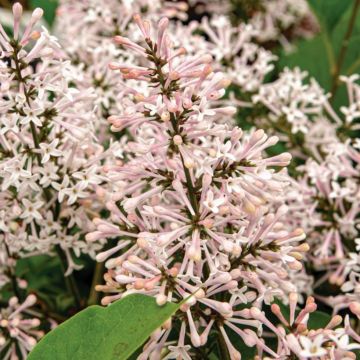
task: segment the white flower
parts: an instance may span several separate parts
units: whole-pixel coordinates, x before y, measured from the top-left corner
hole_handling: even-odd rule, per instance
[[[97,170],[97,166],[93,166],[83,171],[79,171],[72,174],[72,177],[78,180],[80,180],[79,184],[81,184],[81,187],[85,188],[89,186],[89,184],[99,184],[101,181],[101,177],[96,174]]]
[[[354,103],[348,107],[342,106],[344,107],[340,107],[340,111],[345,115],[346,122],[349,123],[354,122],[352,121],[360,117],[360,110],[358,104]]]
[[[303,348],[300,353],[300,356],[307,358],[310,358],[323,356],[327,354],[327,351],[321,346],[324,341],[324,338],[322,334],[318,334],[314,339],[310,339],[309,337],[305,336],[300,336],[300,342]]]
[[[201,100],[199,105],[195,105],[194,104],[193,109],[197,114],[197,120],[200,122],[202,122],[206,116],[213,116],[217,113],[215,111],[209,108],[207,108],[207,104],[208,102],[205,96]]]
[[[215,199],[215,197],[213,191],[210,190],[207,192],[206,199],[203,203],[204,206],[211,211],[216,214],[219,213],[219,207],[225,203],[226,201],[227,200],[225,195],[221,195],[219,198]]]
[[[26,115],[25,117],[21,118],[20,123],[23,125],[29,124],[31,122],[40,127],[42,126],[42,122],[39,116],[43,111],[43,110],[39,108],[35,109],[27,107],[26,106],[23,110]]]
[[[68,196],[68,199],[67,204],[70,205],[74,204],[77,200],[79,198],[85,198],[87,195],[87,193],[83,191],[85,188],[84,184],[80,182],[69,188],[63,189],[64,194]]]
[[[51,186],[56,190],[58,191],[58,200],[61,204],[62,201],[63,203],[64,197],[66,194],[66,190],[70,182],[68,175],[65,175],[61,184],[57,182],[51,182]]]
[[[336,329],[337,335],[338,336],[334,336],[330,335],[330,337],[335,343],[337,348],[344,350],[345,350],[352,351],[350,350],[360,349],[360,344],[356,343],[349,343],[350,339],[349,335],[346,334],[343,328],[338,328],[340,329]]]
[[[38,168],[37,170],[40,175],[41,175],[40,184],[44,187],[48,187],[52,182],[57,183],[55,182],[59,179],[59,175],[57,174],[58,168],[53,162],[48,162],[43,165],[43,166]]]
[[[174,359],[191,360],[191,358],[188,352],[191,348],[191,346],[189,345],[178,345],[176,346],[170,346],[167,348],[171,351],[170,352],[164,359]]]
[[[32,220],[37,219],[35,220],[40,220],[43,218],[39,211],[38,210],[42,207],[44,203],[41,201],[32,202],[25,198],[21,201],[24,207],[25,208],[23,212],[21,213],[20,218],[25,219],[25,222],[30,223]]]
[[[11,161],[9,165],[5,165],[4,167],[5,173],[1,176],[3,176],[2,191],[5,191],[8,187],[12,185],[14,186],[18,186],[21,180],[27,178],[31,177],[32,173],[28,170],[24,170],[24,166],[27,160],[27,156],[24,156],[21,160],[15,159]]]
[[[51,156],[56,157],[58,157],[62,155],[63,154],[61,150],[57,149],[57,147],[59,143],[59,139],[57,138],[55,138],[52,142],[48,144],[46,143],[40,143],[39,145],[41,149],[42,157],[41,163],[45,163],[48,162]]]

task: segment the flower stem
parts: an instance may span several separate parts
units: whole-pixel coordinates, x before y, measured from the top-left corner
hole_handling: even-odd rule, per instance
[[[186,179],[186,185],[188,190],[189,196],[190,201],[195,212],[198,216],[199,208],[198,203],[196,197],[195,191],[193,185],[190,173],[188,168],[185,166],[183,158],[181,154],[180,155]]]
[[[16,297],[21,301],[22,299],[17,283],[16,276],[10,267],[9,268],[9,275],[13,291]],[[4,240],[5,249],[7,254],[8,259],[9,258],[11,258],[11,254],[8,246]]]
[[[69,291],[73,296],[76,307],[78,310],[82,308],[82,302],[80,294],[73,274],[71,274],[67,276],[63,275],[67,286]],[[59,258],[60,259],[63,272],[65,274],[67,263],[66,257],[63,251],[59,245],[58,244],[55,248],[55,249]]]
[[[98,291],[96,291],[95,286],[101,283],[103,276],[105,268],[105,266],[104,262],[98,263],[100,262],[96,263],[90,291],[87,303],[87,305],[94,305],[99,303],[100,296]]]
[[[335,65],[335,69],[332,80],[331,95],[332,93],[332,100],[334,99],[336,92],[338,88],[338,78],[341,71],[342,67],[349,44],[352,33],[354,28],[357,15],[360,5],[360,0],[355,0],[350,20],[349,21],[348,27],[343,39],[342,44],[337,61]]]
[[[217,344],[218,342],[218,347],[220,358],[222,360],[231,360],[228,349],[227,348],[223,335],[222,336],[220,329],[218,332],[218,339]]]

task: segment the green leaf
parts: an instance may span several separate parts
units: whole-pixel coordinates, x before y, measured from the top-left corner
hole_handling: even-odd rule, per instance
[[[299,67],[300,69],[308,71],[311,76],[315,77],[321,86],[327,89],[329,89],[331,85],[331,64],[333,61],[331,53],[332,50],[328,48],[327,42],[324,38],[324,35],[319,35],[310,40],[301,40],[296,45],[296,51],[288,55],[282,55],[279,62],[280,69],[287,67],[292,68]]]
[[[323,29],[321,30],[326,30],[327,32],[331,32],[337,24],[341,18],[341,14],[345,13],[352,3],[352,1],[346,0],[309,0],[309,5],[316,15]]]
[[[57,294],[64,294],[65,283],[59,259],[55,257],[51,257],[46,255],[41,255],[20,259],[18,260],[16,266],[16,274],[18,277],[26,280],[28,284],[28,289],[34,292],[49,303],[54,302]]]
[[[44,18],[50,26],[53,24],[55,18],[56,12],[56,10],[58,6],[58,0],[31,0],[29,1],[31,9],[34,9],[38,7],[42,8],[44,11]]]
[[[71,359],[78,360],[117,360],[128,359],[146,340],[150,335],[178,310],[180,304],[169,303],[161,307],[157,305],[154,298],[138,294],[133,294],[104,308],[99,306],[91,306],[77,314],[57,327],[42,339],[29,355],[28,360],[67,360]]]
[[[323,328],[328,324],[331,319],[331,315],[328,314],[318,310],[313,313],[310,314],[308,324],[308,328],[310,329],[314,329]]]
[[[309,0],[309,4],[317,17],[321,28],[319,34],[312,39],[308,40],[301,40],[295,43],[296,51],[288,55],[282,52],[280,62],[280,68],[288,67],[292,68],[296,66],[309,72],[310,76],[315,78],[326,91],[330,91],[332,86],[334,73],[335,75],[340,52],[344,42],[344,37],[348,29],[350,19],[354,9],[355,0]],[[360,67],[360,52],[358,44],[360,39],[360,16],[357,16],[348,45],[345,58],[340,70],[339,74],[347,74],[356,72]],[[335,109],[344,104],[346,100],[346,96],[337,94],[335,102]]]
[[[342,74],[348,73],[349,75],[354,73],[358,70],[360,65],[359,63],[360,49],[359,51],[360,31],[360,14],[358,13],[357,17],[356,17],[351,37],[350,37],[346,54],[342,68],[340,72]],[[348,27],[353,10],[353,6],[351,6],[345,14],[341,18],[333,32],[331,41],[334,45],[334,51],[338,54],[343,44],[343,40]]]

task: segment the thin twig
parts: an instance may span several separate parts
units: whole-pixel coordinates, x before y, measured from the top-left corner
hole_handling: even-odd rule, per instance
[[[217,325],[219,334],[217,344],[218,342],[218,347],[221,358],[219,359],[224,360],[231,360],[227,346],[224,338],[220,330],[219,325],[218,327]]]
[[[79,291],[77,287],[76,281],[73,275],[74,274],[71,274],[67,276],[63,275],[68,289],[73,296],[76,306],[78,310],[82,308],[82,304],[81,297]],[[65,274],[67,263],[66,257],[63,251],[59,245],[55,245],[55,249],[61,262],[61,264],[64,275]]]
[[[354,5],[351,16],[346,33],[345,33],[341,48],[339,54],[335,67],[332,81],[332,85],[331,89],[332,99],[334,99],[338,86],[338,78],[340,73],[342,69],[342,67],[349,44],[350,40],[354,27],[357,15],[360,5],[360,0],[356,0],[354,4]]]
[[[22,300],[20,291],[18,287],[17,282],[16,276],[13,271],[12,268],[9,267],[9,275],[13,291],[15,295],[20,301]],[[8,259],[12,257],[8,246],[4,241],[5,248],[7,255]]]
[[[96,264],[93,277],[89,296],[88,299],[88,305],[94,305],[99,303],[100,295],[99,297],[99,292],[95,290],[96,285],[101,284],[101,280],[102,281],[105,268],[105,264],[104,262],[98,263],[100,262],[96,263]]]

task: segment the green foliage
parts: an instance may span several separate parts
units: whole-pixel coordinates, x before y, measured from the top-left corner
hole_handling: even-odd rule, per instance
[[[351,7],[352,1],[350,0],[341,1],[337,0],[309,0],[309,4],[311,8],[316,15],[321,25],[322,30],[326,30],[328,34],[333,30],[341,18],[341,14],[343,14]]]
[[[55,18],[57,6],[58,6],[58,0],[30,0],[29,2],[31,9],[33,9],[39,7],[43,9],[44,11],[44,18],[50,26],[53,24]]]
[[[72,301],[70,296],[64,292],[65,284],[59,259],[56,257],[52,257],[44,255],[40,255],[27,258],[20,259],[17,261],[16,274],[20,279],[25,279],[28,284],[28,291],[34,292],[36,295],[50,307],[59,311],[67,309],[70,301]]]
[[[43,310],[50,313],[56,313],[62,316],[67,316],[76,310],[73,295],[68,288],[68,284],[69,278],[62,275],[66,271],[61,263],[59,257],[44,255],[39,255],[26,258],[18,259],[16,269],[16,276],[27,281],[28,285],[27,291],[34,293],[42,304],[44,308]],[[84,256],[78,261],[84,266],[81,271],[74,273],[80,293],[83,298],[87,297],[90,290],[91,280],[94,262]]]
[[[98,306],[92,306],[80,312],[60,325],[44,337],[29,355],[28,360],[66,360],[70,359],[83,360],[94,360],[127,359],[144,343],[151,333],[159,327],[176,312],[180,304],[169,303],[162,307],[157,306],[154,298],[137,294],[132,294],[106,308]]]
[[[280,68],[297,66],[304,70],[307,70],[311,76],[315,78],[328,92],[331,88],[334,74],[336,73],[336,67],[345,35],[348,29],[350,19],[354,9],[355,0],[309,0],[309,4],[317,17],[320,27],[320,33],[312,39],[303,39],[294,44],[296,49],[292,54],[286,54],[282,52],[279,64]],[[339,74],[350,74],[356,72],[360,67],[360,62],[359,58],[360,52],[358,42],[360,39],[360,16],[356,16],[354,26],[349,41],[349,45],[346,52],[344,62],[339,70]]]
[[[288,55],[284,54],[283,53],[279,61],[279,65],[281,69],[285,67],[293,68],[298,67],[309,72],[310,75],[316,77],[316,79],[324,88],[329,90],[331,86],[331,70],[332,64],[331,55],[327,56],[327,40],[324,39],[325,34],[321,34],[309,41],[303,40],[299,41],[296,45],[296,51]]]

